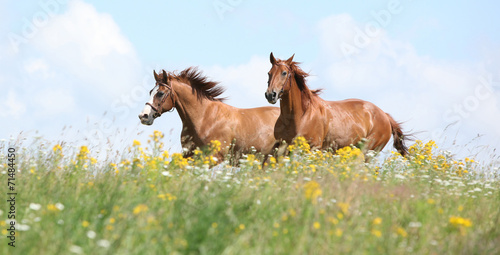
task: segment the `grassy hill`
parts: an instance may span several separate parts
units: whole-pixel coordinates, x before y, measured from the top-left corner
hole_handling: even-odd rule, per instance
[[[85,145],[75,149],[61,144],[42,143],[25,148],[16,148],[15,157],[16,224],[15,247],[9,247],[10,211],[8,201],[0,204],[0,216],[6,221],[1,221],[0,254],[409,254],[500,254],[500,186],[498,168],[486,167],[469,158],[461,159],[453,158],[450,152],[440,151],[434,142],[423,143],[418,140],[410,149],[410,155],[405,158],[396,153],[382,160],[375,159],[366,164],[360,149],[348,147],[339,150],[336,154],[311,150],[302,138],[289,147],[290,155],[278,159],[272,158],[264,169],[257,156],[250,154],[241,159],[238,169],[225,162],[217,163],[211,154],[220,149],[220,143],[214,141],[208,149],[196,151],[194,158],[184,159],[180,154],[163,151],[162,134],[156,130],[147,146],[135,141],[119,160],[96,160],[98,152],[90,151]],[[9,156],[1,154],[2,194],[8,193]],[[1,150],[7,152],[7,145],[2,143]]]

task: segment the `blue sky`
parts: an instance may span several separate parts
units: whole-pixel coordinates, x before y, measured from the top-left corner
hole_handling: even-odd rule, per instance
[[[462,155],[486,153],[500,146],[500,33],[499,3],[492,1],[369,1],[319,1],[307,4],[284,1],[215,0],[192,3],[183,1],[126,1],[42,0],[37,2],[0,0],[0,35],[0,116],[3,120],[0,129],[0,138],[40,135],[50,140],[67,140],[82,141],[82,137],[97,146],[112,142],[117,147],[131,143],[132,139],[143,139],[155,129],[165,132],[170,149],[180,151],[179,136],[181,124],[176,112],[164,115],[151,127],[141,126],[137,117],[148,98],[145,93],[153,86],[152,69],[181,70],[190,66],[199,66],[204,73],[227,88],[228,103],[240,107],[254,107],[268,105],[263,95],[266,87],[270,51],[280,58],[287,58],[293,54],[305,70],[310,72],[309,87],[324,88],[323,98],[330,100],[359,98],[373,102],[400,121],[405,121],[405,129],[420,132],[417,137],[424,140],[435,139],[442,148],[450,148]]]

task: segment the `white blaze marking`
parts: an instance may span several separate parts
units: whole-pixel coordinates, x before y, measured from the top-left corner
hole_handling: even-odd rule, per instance
[[[150,105],[146,104],[141,114],[142,115],[147,114],[149,119],[150,118],[152,117],[152,112],[154,111]],[[159,89],[159,86],[155,86],[153,89],[153,91],[151,93],[150,98],[148,102],[149,104],[154,105],[154,98]]]

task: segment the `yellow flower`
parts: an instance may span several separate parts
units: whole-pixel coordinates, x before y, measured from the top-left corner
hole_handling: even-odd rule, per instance
[[[141,145],[140,141],[134,139],[133,142],[133,146],[140,146]]]
[[[383,236],[382,235],[382,232],[379,230],[373,229],[371,232],[374,236],[379,237]]]
[[[341,210],[343,214],[347,214],[349,209],[349,204],[347,203],[343,203],[341,202],[336,205],[341,209]]]
[[[283,220],[281,221],[287,221],[288,219],[288,215],[284,214],[281,219]]]
[[[77,159],[81,161],[88,159],[88,155],[90,152],[87,146],[81,146],[80,151],[77,156]]]
[[[211,140],[209,146],[211,151],[213,152],[217,152],[221,151],[221,142],[217,140]]]
[[[165,150],[162,154],[162,156],[164,159],[165,161],[169,156],[169,154],[167,150]]]
[[[406,231],[401,227],[398,227],[396,230],[397,234],[403,237],[406,237],[408,235]]]
[[[213,222],[211,226],[213,227],[211,228],[215,228],[214,229],[218,227],[218,224],[215,222]]]
[[[458,226],[471,227],[472,225],[472,223],[470,219],[460,217],[456,216],[451,216],[449,220],[449,223],[454,226]]]
[[[313,225],[314,229],[320,229],[321,226],[319,222],[314,222]]]
[[[244,224],[240,224],[239,227],[240,230],[244,230],[245,229],[245,225]]]
[[[54,146],[53,149],[54,152],[61,151],[62,151],[62,149],[61,145],[58,144]]]
[[[139,213],[145,212],[149,209],[148,208],[147,206],[143,204],[140,204],[136,206],[133,210],[133,214],[136,215],[141,214]]]
[[[335,235],[338,237],[341,237],[343,233],[344,232],[340,229],[338,227],[335,231]]]
[[[313,201],[313,204],[320,195],[321,197],[322,192],[320,186],[320,184],[314,181],[309,181],[304,186],[304,190],[305,196],[308,200],[309,199]]]
[[[48,204],[47,207],[48,210],[53,212],[57,212],[61,210],[56,206],[57,205],[52,204]]]
[[[328,217],[328,221],[335,225],[339,223],[339,220],[336,218],[332,217]]]
[[[91,224],[87,221],[83,221],[82,223],[82,227],[86,228],[87,227]]]
[[[116,222],[115,218],[110,218],[109,221],[110,224],[114,224]]]
[[[373,221],[372,223],[375,225],[380,225],[382,222],[382,218],[378,217],[376,217]]]

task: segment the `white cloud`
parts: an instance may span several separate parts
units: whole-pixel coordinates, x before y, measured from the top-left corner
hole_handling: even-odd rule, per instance
[[[0,116],[3,118],[10,118],[10,117],[18,119],[20,116],[26,112],[26,106],[16,93],[16,92],[12,89],[8,91],[6,98],[1,101],[0,106]]]
[[[57,136],[56,132],[66,125],[72,125],[78,128],[84,128],[88,116],[102,116],[104,112],[113,110],[113,102],[125,94],[130,95],[133,88],[141,83],[142,73],[141,64],[130,41],[121,33],[120,29],[109,14],[98,12],[92,5],[80,0],[70,0],[64,12],[52,15],[45,25],[37,28],[36,35],[26,39],[16,52],[7,38],[0,40],[0,44],[8,47],[2,47],[0,51],[7,54],[1,54],[0,87],[7,93],[0,95],[0,116],[16,116],[18,121],[9,125],[0,125],[0,133],[6,136],[15,135],[22,131],[38,130],[46,137]],[[136,113],[128,107],[130,113],[116,120],[115,116],[108,117],[113,121],[136,120]],[[89,121],[102,121],[96,118]],[[82,130],[83,135],[87,132]]]
[[[374,36],[370,36],[364,31],[365,25],[357,23],[347,13],[326,18],[319,23],[318,27],[322,56],[321,62],[322,70],[317,70],[318,76],[329,85],[323,97],[333,99],[330,95],[339,94],[349,97],[356,97],[373,102],[400,121],[407,121],[404,126],[415,131],[428,131],[418,135],[419,139],[442,139],[442,132],[447,125],[459,120],[457,140],[470,141],[477,133],[485,134],[489,142],[498,137],[498,127],[500,123],[500,112],[498,108],[499,95],[494,93],[474,99],[476,91],[481,84],[480,79],[481,75],[480,66],[474,63],[450,63],[418,55],[412,45],[392,39],[382,30]],[[366,43],[359,43],[364,35]]]
[[[54,74],[49,72],[49,67],[47,63],[44,59],[32,59],[25,62],[24,68],[27,72],[30,75],[34,75],[38,72],[42,78],[45,79],[49,78],[54,76]]]
[[[269,105],[264,96],[264,93],[267,85],[267,73],[271,66],[269,59],[259,56],[253,56],[248,63],[241,64],[236,66],[230,66],[226,67],[216,66],[205,68],[204,73],[208,76],[217,81],[221,81],[221,85],[225,87],[226,89],[224,96],[228,97],[228,103],[237,107],[244,107],[249,108]]]
[[[120,29],[109,14],[100,13],[91,5],[79,0],[69,2],[67,11],[60,15],[55,16],[47,26],[40,30],[33,44],[54,66],[69,74],[85,83],[85,88],[97,95],[102,95],[102,98],[119,95],[124,91],[130,90],[138,81],[137,75],[140,71],[140,64],[131,43],[121,34]]]
[[[50,115],[54,115],[64,113],[71,113],[75,111],[76,106],[74,96],[68,91],[63,89],[53,90],[49,90],[45,89],[45,90],[39,92],[37,97],[35,98],[35,102],[37,105],[37,112],[42,116],[49,114]]]

